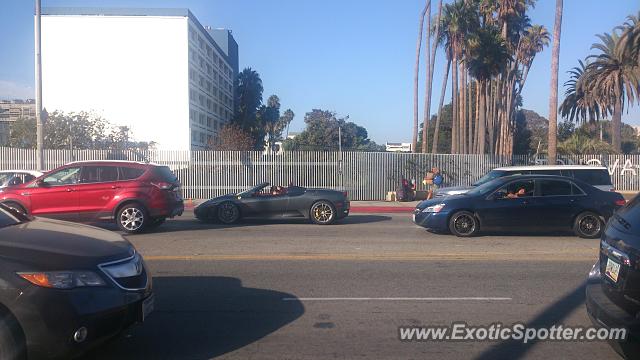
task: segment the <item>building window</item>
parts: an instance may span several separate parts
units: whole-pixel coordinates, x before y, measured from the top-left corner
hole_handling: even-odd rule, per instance
[[[190,110],[189,114],[190,113],[189,117],[191,122],[195,122],[196,120],[196,111],[194,109],[190,109]]]
[[[191,101],[195,101],[195,90],[192,88],[190,88],[189,91],[189,97]]]
[[[212,126],[213,119],[211,117],[207,117],[207,127],[209,128],[213,127]]]
[[[204,97],[203,95],[199,95],[199,104],[203,107],[205,106],[205,102]]]
[[[197,133],[196,131],[192,131],[192,142],[196,142],[197,140]]]

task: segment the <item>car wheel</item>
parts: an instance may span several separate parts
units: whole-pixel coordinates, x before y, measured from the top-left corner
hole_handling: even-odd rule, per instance
[[[473,213],[466,211],[461,211],[454,213],[451,217],[449,221],[449,230],[455,235],[459,237],[470,237],[476,235],[479,231],[479,223]]]
[[[336,218],[336,211],[334,206],[330,202],[324,201],[318,201],[311,206],[310,213],[310,218],[315,224],[324,225],[332,224]]]
[[[119,228],[123,231],[131,234],[142,233],[148,226],[150,221],[149,221],[146,209],[141,205],[137,203],[127,203],[118,210],[116,217],[116,221]]]
[[[3,315],[0,321],[0,359],[21,360],[26,358],[26,351],[24,341],[21,340],[19,326],[16,320],[11,316]]]
[[[240,211],[237,205],[231,202],[224,202],[219,205],[217,211],[217,217],[220,222],[224,224],[232,224],[237,222],[240,218]]]
[[[588,239],[599,238],[601,235],[603,230],[604,224],[599,215],[592,212],[584,212],[577,216],[574,223],[574,231],[576,235],[582,238],[590,238]]]
[[[28,214],[27,213],[26,209],[19,204],[14,202],[7,202],[2,204],[9,208],[24,214]]]

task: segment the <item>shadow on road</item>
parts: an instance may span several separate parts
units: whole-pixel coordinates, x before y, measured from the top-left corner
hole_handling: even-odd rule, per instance
[[[304,306],[293,295],[276,291],[243,287],[240,279],[228,277],[204,277],[154,277],[155,309],[144,324],[136,326],[121,336],[87,354],[83,359],[208,359],[226,354],[252,343],[274,332],[299,318],[305,311]],[[294,300],[283,301],[283,297]]]
[[[555,325],[560,325],[576,308],[584,306],[585,300],[585,291],[586,283],[583,283],[574,290],[564,296],[546,308],[534,318],[525,324],[528,328],[549,328]],[[478,360],[509,359],[518,359],[524,356],[537,342],[535,340],[524,345],[521,341],[511,340],[500,342],[486,350],[475,359]]]
[[[374,215],[349,215],[348,217],[337,222],[336,224],[339,225],[361,224],[381,222],[384,221],[388,221],[392,219],[390,216]]]

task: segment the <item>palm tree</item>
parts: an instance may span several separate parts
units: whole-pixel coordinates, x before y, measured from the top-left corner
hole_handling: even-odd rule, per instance
[[[469,69],[478,82],[478,109],[476,129],[476,141],[475,152],[485,154],[487,119],[487,94],[489,81],[495,76],[499,74],[511,58],[504,42],[497,28],[490,26],[486,26],[478,30],[474,36],[469,42],[470,55],[467,61]]]
[[[587,88],[590,74],[588,65],[579,59],[579,66],[575,67],[568,71],[571,79],[564,83],[565,89],[565,98],[560,106],[559,111],[562,117],[571,121],[582,122],[590,121],[591,122],[600,120],[603,115],[610,112],[608,108],[601,109],[601,102],[594,96],[594,92]]]
[[[548,149],[548,164],[555,164],[557,157],[557,122],[558,100],[558,73],[559,63],[560,43],[562,19],[563,7],[563,0],[556,0],[555,15],[552,55],[551,72],[551,82],[550,87],[549,110]]]
[[[519,83],[518,95],[520,95],[527,79],[530,68],[536,55],[549,45],[550,39],[550,35],[546,28],[542,25],[531,25],[525,29],[524,34],[516,51],[516,58],[524,66],[522,77]]]
[[[638,95],[640,84],[639,64],[636,60],[628,56],[629,54],[621,44],[619,36],[616,31],[611,34],[598,35],[601,42],[592,45],[592,49],[598,50],[600,54],[588,56],[591,62],[588,66],[589,80],[588,89],[593,92],[597,98],[602,100],[605,104],[613,108],[612,121],[612,145],[616,151],[621,152],[621,116],[626,104],[631,104]]]
[[[436,54],[438,48],[437,44],[440,34],[440,20],[442,12],[442,0],[439,0],[438,7],[438,13],[435,22],[434,38],[436,43],[432,49],[431,57],[429,61],[429,65],[427,81],[427,86],[425,98],[424,121],[422,150],[424,153],[428,152],[428,142],[429,128],[428,124],[431,117],[431,104],[432,96],[433,78]],[[431,37],[427,40],[430,41]]]
[[[622,31],[620,43],[624,50],[631,59],[636,59],[640,66],[640,11],[636,17],[632,15],[627,17],[627,21],[621,26],[617,28]]]
[[[419,19],[418,35],[416,43],[416,53],[414,71],[414,92],[413,125],[412,151],[416,152],[418,139],[419,115],[419,110],[418,106],[419,96],[419,79],[420,59],[420,55],[422,44],[422,37],[424,25],[424,21],[426,14],[428,5],[430,8],[430,0],[427,0],[427,4],[421,12]]]

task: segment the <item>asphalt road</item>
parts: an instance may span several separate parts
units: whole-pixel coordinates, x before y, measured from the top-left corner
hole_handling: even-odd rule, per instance
[[[524,323],[536,327],[559,325],[590,326],[584,306],[583,280],[596,258],[598,240],[582,240],[566,234],[493,234],[471,239],[460,239],[447,235],[432,234],[412,224],[408,215],[400,214],[353,215],[339,225],[319,226],[298,222],[253,222],[230,227],[198,224],[187,213],[179,220],[171,221],[154,233],[128,237],[146,258],[154,278],[156,310],[145,322],[88,355],[86,359],[206,359],[216,357],[235,359],[348,359],[367,358],[390,359],[530,359],[549,358],[578,359],[618,359],[617,355],[603,342],[540,342],[526,345],[510,342],[400,342],[397,327],[417,325],[446,325],[462,321],[475,325]]]

